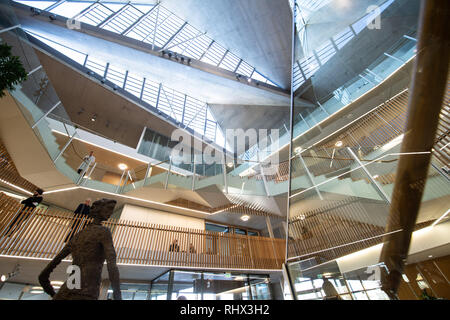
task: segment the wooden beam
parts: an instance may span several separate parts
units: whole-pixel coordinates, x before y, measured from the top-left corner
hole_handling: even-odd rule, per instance
[[[431,150],[434,145],[442,102],[447,80],[450,52],[450,1],[423,0],[419,22],[419,39],[410,94],[406,128],[399,161],[386,232],[400,231],[385,237],[380,259],[387,267],[390,272],[382,275],[382,288],[391,298],[396,299],[405,262],[407,258],[412,234],[415,226],[431,159]],[[417,153],[409,156],[405,153]]]

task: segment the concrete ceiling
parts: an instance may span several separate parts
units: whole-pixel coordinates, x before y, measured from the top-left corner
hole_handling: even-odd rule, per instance
[[[60,98],[71,121],[77,124],[130,147],[136,148],[143,130],[145,126],[164,135],[169,136],[174,128],[166,122],[130,101],[105,87],[100,84],[90,80],[78,72],[41,52],[36,49],[36,53],[45,69],[48,76],[59,97]],[[91,118],[95,113],[97,116],[96,121],[92,123]]]
[[[206,1],[202,0],[161,0],[162,5],[200,30],[206,31],[207,35],[253,66],[261,73],[280,85],[285,89],[290,89],[291,39],[292,15],[288,0],[210,0]]]
[[[353,1],[333,0],[318,10],[309,14],[304,8],[300,7],[303,16],[307,16],[305,31],[306,33],[306,40],[302,48],[299,52],[308,56],[312,53],[312,50],[316,49],[323,44],[325,40],[333,37],[340,31],[352,24],[367,13],[367,10],[370,6],[375,5],[379,6],[387,0],[363,0]]]
[[[210,105],[211,110],[215,116],[217,121],[223,130],[230,129],[241,128],[245,131],[252,128],[257,130],[260,129],[281,129],[285,124],[288,129],[289,127],[289,109],[285,107],[269,106],[259,106],[223,105],[214,105]],[[271,134],[269,130],[267,134]]]
[[[381,29],[365,29],[351,40],[347,45],[342,48],[325,64],[317,71],[311,79],[312,83],[311,89],[300,97],[307,99],[324,102],[324,98],[328,99],[332,92],[363,72],[364,70],[385,53],[392,49],[401,40],[410,41],[402,37],[412,33],[417,29],[418,17],[420,9],[420,2],[416,0],[407,1],[403,0],[397,0],[381,13]],[[310,49],[315,49],[347,26],[355,22],[352,15],[347,19],[340,20],[339,15],[333,14],[334,10],[329,10],[330,18],[321,23],[317,23],[307,28],[311,28],[307,42]],[[358,5],[352,3],[351,7],[355,6],[355,12],[359,13],[359,17],[365,15],[364,6],[360,7],[358,0]],[[325,13],[318,13],[320,17]],[[297,47],[302,46],[298,42]],[[353,12],[353,9],[348,11]]]
[[[41,16],[31,17],[30,12],[17,8],[16,12],[23,28],[54,41],[67,47],[89,55],[96,59],[108,62],[112,65],[128,71],[133,74],[142,76],[151,81],[161,83],[167,87],[207,103],[231,104],[268,105],[290,106],[290,93],[261,88],[257,86],[237,81],[235,77],[230,78],[166,59],[143,50],[120,44],[118,40],[109,41],[96,36],[89,35],[87,32],[92,29],[87,27],[86,32],[70,30],[60,23],[50,23],[48,18]],[[101,34],[107,33],[99,29]]]

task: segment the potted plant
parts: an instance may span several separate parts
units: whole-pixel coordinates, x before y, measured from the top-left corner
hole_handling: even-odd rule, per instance
[[[8,89],[13,90],[16,85],[26,80],[27,78],[27,73],[24,68],[18,56],[12,56],[11,51],[11,47],[5,43],[0,43],[0,98],[4,96],[5,94],[4,90]]]

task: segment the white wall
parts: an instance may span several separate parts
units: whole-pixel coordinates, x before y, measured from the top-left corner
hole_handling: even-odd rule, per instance
[[[412,236],[411,243],[409,251],[409,255],[415,254],[427,250],[446,245],[450,243],[450,221],[436,225],[433,228],[429,227],[415,231]],[[381,244],[359,251],[337,259],[337,261],[340,271],[343,273],[359,269],[379,263],[379,259],[383,245]]]
[[[141,207],[129,204],[125,204],[120,219],[125,220],[138,221],[150,223],[171,226],[205,230],[205,223],[203,219],[194,218],[182,215],[165,212],[159,210]]]

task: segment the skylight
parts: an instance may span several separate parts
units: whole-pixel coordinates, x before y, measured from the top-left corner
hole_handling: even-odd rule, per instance
[[[150,44],[156,50],[169,50],[232,72],[246,76],[270,85],[280,87],[278,85],[257,71],[250,65],[211,38],[171,12],[160,4],[133,4],[129,2],[115,3],[95,1],[75,1],[71,0],[61,1],[15,0],[17,2],[51,12],[69,18],[73,19]]]

